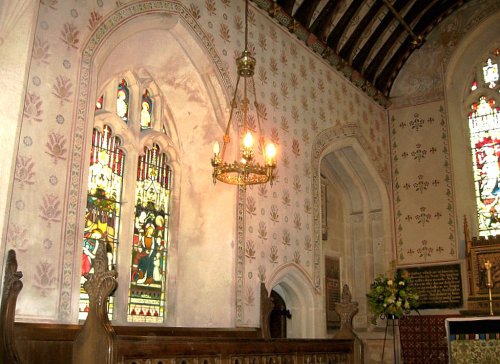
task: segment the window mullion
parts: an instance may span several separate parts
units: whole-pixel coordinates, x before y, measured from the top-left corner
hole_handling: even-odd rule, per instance
[[[118,287],[115,294],[116,298],[115,302],[116,314],[113,319],[116,323],[125,324],[127,315],[128,291],[130,280],[130,255],[133,238],[134,222],[135,193],[137,168],[138,150],[134,147],[129,147],[127,153],[127,165],[125,169],[123,188],[123,199],[122,216],[120,228],[120,238],[117,261],[118,281]]]

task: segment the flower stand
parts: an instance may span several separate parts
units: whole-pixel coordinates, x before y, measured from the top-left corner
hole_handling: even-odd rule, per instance
[[[387,333],[390,327],[392,328],[393,344],[393,359],[395,364],[400,364],[400,349],[399,326],[399,318],[393,315],[389,315],[387,318],[384,336],[384,342],[382,350],[382,354],[381,363],[384,363],[384,359],[385,349],[387,338]]]

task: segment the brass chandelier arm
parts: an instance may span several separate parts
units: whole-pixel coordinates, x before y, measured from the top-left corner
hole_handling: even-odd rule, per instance
[[[236,110],[237,100],[237,92],[241,76],[238,73],[236,85],[234,93],[231,104],[230,114],[228,122],[226,127],[224,136],[223,138],[223,142],[221,154],[220,153],[221,160],[224,160],[225,150],[226,152],[226,147],[230,140],[229,134],[234,112]]]
[[[258,130],[260,134],[259,140],[259,144],[261,148],[263,153],[265,153],[265,151],[263,143],[264,135],[262,131],[261,124],[259,108],[259,105],[257,101],[256,91],[254,79],[252,77],[252,86],[253,92],[255,96],[254,104],[256,112],[258,128]]]

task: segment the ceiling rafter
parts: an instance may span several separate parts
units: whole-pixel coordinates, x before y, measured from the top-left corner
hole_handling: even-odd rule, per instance
[[[363,73],[368,79],[374,80],[377,72],[380,66],[384,59],[390,51],[395,44],[397,39],[406,31],[404,27],[398,20],[398,24],[396,27],[383,44],[379,49],[377,53]],[[422,9],[424,2],[416,1],[411,7],[402,19],[408,24],[411,23],[418,15]]]
[[[443,19],[469,0],[335,0],[251,0],[299,38],[351,81],[382,105],[387,106],[389,102],[388,98],[393,83],[398,73],[413,51],[425,41],[425,36]],[[353,26],[353,19],[360,20]]]
[[[303,1],[295,12],[296,15],[294,17],[295,19],[307,28],[309,28],[312,18],[317,7],[321,0],[309,0],[307,1]]]
[[[330,24],[337,10],[341,0],[329,0],[318,16],[316,18],[311,26],[310,31],[323,41],[325,41],[327,36],[327,32]]]
[[[377,1],[369,10],[365,15],[344,45],[338,54],[344,59],[349,60],[354,48],[359,41],[364,32],[368,29],[370,23],[373,22],[376,16],[382,7],[382,2]]]
[[[363,4],[363,0],[352,0],[351,4],[348,7],[329,35],[327,39],[327,45],[333,49],[336,50],[342,36],[347,28],[348,24],[359,10],[362,4]]]
[[[380,73],[376,81],[376,85],[383,91],[388,92],[392,86],[397,74],[415,47],[412,43],[412,39],[410,37],[406,37],[406,39]],[[425,36],[443,19],[455,10],[465,3],[465,1],[447,0],[436,3],[425,12],[414,27],[415,33]]]

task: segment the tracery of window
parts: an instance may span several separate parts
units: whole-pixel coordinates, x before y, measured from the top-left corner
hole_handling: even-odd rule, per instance
[[[495,48],[476,69],[475,76],[470,89],[473,101],[468,119],[470,135],[470,143],[472,152],[473,170],[478,223],[478,231],[480,236],[487,236],[500,234],[500,113],[495,98],[499,91],[498,78],[498,62],[499,50]]]
[[[89,273],[93,273],[93,263],[99,244],[105,244],[110,267],[116,264],[120,218],[122,189],[125,158],[124,154],[120,147],[120,140],[114,136],[110,127],[106,125],[101,133],[97,128],[93,130],[89,172],[82,257],[79,314],[80,320],[85,318],[89,308],[89,298],[83,287]],[[108,312],[112,315],[114,301],[112,297],[109,303]]]
[[[500,53],[500,48],[495,48],[478,67],[476,67],[474,78],[471,84],[470,89],[471,92],[475,92],[482,87],[486,89],[495,89],[500,92],[498,80],[499,80],[499,67],[498,65]]]
[[[82,267],[79,308],[79,320],[85,320],[88,310],[88,297],[83,288],[85,274],[92,273],[92,264],[98,244],[106,244],[110,267],[117,270],[119,277],[126,277],[118,287],[109,304],[110,319],[117,321],[160,323],[165,322],[167,297],[167,265],[169,238],[169,210],[172,173],[168,156],[159,145],[168,145],[170,138],[167,132],[166,122],[160,122],[158,88],[151,79],[146,86],[134,79],[130,72],[127,76],[128,82],[124,78],[110,81],[96,101],[95,117],[90,159],[82,256]],[[121,201],[135,201],[135,205],[125,205]],[[150,92],[151,86],[154,93],[154,102]],[[113,133],[119,130],[119,137]],[[154,138],[155,144],[150,143]]]
[[[498,64],[493,64],[491,58],[488,58],[486,65],[482,68],[483,70],[483,75],[485,83],[488,83],[488,87],[490,88],[494,88],[499,79]]]

